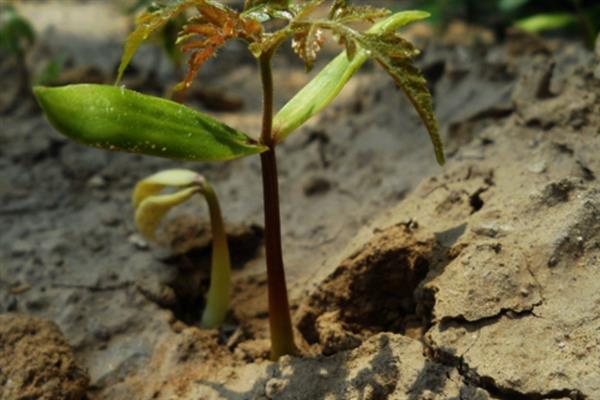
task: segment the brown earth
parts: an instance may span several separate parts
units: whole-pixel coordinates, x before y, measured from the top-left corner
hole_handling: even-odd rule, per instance
[[[11,314],[2,314],[0,318],[0,398],[5,399],[25,400],[29,399],[50,400],[56,399],[77,400],[84,397],[88,387],[89,379],[84,369],[77,365],[72,351],[68,344],[56,325],[51,322],[23,315]]]
[[[450,160],[442,171],[435,166],[430,144],[408,102],[384,75],[366,68],[327,111],[281,147],[280,156],[284,244],[294,321],[303,357],[284,357],[278,363],[269,362],[259,166],[256,158],[218,165],[185,165],[205,173],[219,192],[228,224],[235,268],[233,304],[229,320],[220,330],[204,331],[197,326],[208,281],[209,234],[204,210],[186,207],[165,226],[161,247],[145,243],[134,233],[129,195],[137,178],[181,163],[83,148],[58,136],[28,102],[2,118],[0,195],[2,222],[0,258],[0,311],[26,313],[56,322],[71,346],[76,362],[53,324],[7,314],[0,325],[1,355],[18,343],[40,343],[39,349],[14,353],[15,363],[0,364],[0,375],[22,377],[21,362],[36,368],[34,383],[4,397],[18,399],[35,389],[38,398],[61,398],[56,390],[71,390],[73,399],[82,397],[88,380],[76,364],[88,370],[90,385],[87,398],[109,399],[600,399],[600,188],[596,177],[600,175],[600,49],[595,56],[570,43],[546,43],[516,35],[505,46],[488,46],[427,43],[420,63],[431,82]],[[99,3],[84,3],[58,16],[39,5],[29,11],[47,38],[35,54],[71,50],[78,79],[89,77],[90,63],[109,82],[126,26],[118,12]],[[256,132],[260,119],[255,65],[234,46],[209,65],[199,81],[210,82],[191,103],[248,132]],[[278,61],[279,105],[306,80],[295,60],[286,51]],[[92,12],[98,21],[112,21],[100,36],[79,36],[70,18]],[[143,82],[153,55],[151,47],[142,51],[127,85]],[[151,91],[162,90],[172,78],[164,64]],[[27,326],[39,326],[39,335],[4,338],[3,332],[23,332]],[[52,357],[63,357],[59,365],[47,366]],[[233,111],[223,111],[223,104],[236,104]]]

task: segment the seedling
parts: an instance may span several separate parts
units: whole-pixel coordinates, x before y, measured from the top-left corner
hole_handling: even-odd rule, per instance
[[[3,112],[7,112],[11,110],[23,96],[32,99],[31,85],[31,81],[38,85],[45,84],[57,79],[61,72],[65,56],[61,54],[49,60],[44,69],[39,72],[36,76],[32,76],[27,64],[26,59],[27,52],[31,49],[36,40],[36,36],[33,28],[29,21],[23,16],[19,14],[12,4],[9,3],[5,4],[0,4],[0,49],[6,52],[15,59],[18,72],[17,91],[13,101],[6,108]]]
[[[36,88],[36,95],[50,122],[62,133],[85,144],[101,148],[147,154],[180,160],[205,161],[222,161],[260,153],[262,167],[267,275],[272,358],[297,353],[290,316],[282,254],[276,153],[276,146],[310,118],[330,104],[353,74],[371,57],[382,66],[406,94],[425,124],[433,143],[438,162],[442,165],[444,157],[430,95],[425,79],[414,65],[413,58],[418,52],[413,45],[396,34],[397,29],[411,22],[426,18],[429,14],[418,11],[408,11],[392,14],[386,9],[362,5],[354,6],[343,0],[270,1],[246,0],[243,10],[238,11],[212,0],[179,0],[168,3],[154,12],[144,14],[137,19],[137,27],[126,42],[117,82],[139,46],[149,35],[172,19],[191,10],[197,14],[190,17],[178,40],[184,52],[190,53],[189,70],[185,79],[178,87],[182,89],[189,87],[202,64],[230,39],[243,40],[258,61],[263,92],[262,129],[259,137],[254,138],[187,107],[170,101],[137,93],[118,86],[76,85],[59,88]],[[271,60],[282,43],[291,38],[293,48],[310,71],[325,39],[324,31],[331,31],[345,50],[327,65],[274,116]],[[356,22],[372,24],[366,31],[358,30]],[[326,5],[327,13],[319,16]]]
[[[212,253],[210,285],[205,309],[203,313],[201,323],[204,328],[215,328],[223,323],[228,309],[231,287],[231,266],[226,234],[218,200],[216,194],[204,177],[192,171],[180,169],[162,171],[140,181],[136,186],[133,193],[133,203],[135,210],[135,222],[141,233],[149,240],[155,240],[155,230],[167,212],[172,208],[188,200],[196,194],[202,194],[205,198],[209,209],[212,234]],[[173,187],[177,189],[175,193],[159,194],[164,188]]]
[[[35,41],[35,34],[33,29],[29,22],[23,17],[19,15],[13,5],[9,4],[0,4],[0,48],[16,59],[19,77],[18,85],[19,85],[18,95],[22,95],[26,93],[30,93],[30,75],[25,58],[27,50]]]

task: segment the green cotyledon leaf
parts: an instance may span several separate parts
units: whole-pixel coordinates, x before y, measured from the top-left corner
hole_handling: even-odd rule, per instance
[[[74,140],[90,146],[111,150],[150,155],[178,160],[197,161],[223,161],[260,153],[267,149],[263,146],[256,143],[248,136],[206,115],[178,103],[115,86],[88,84],[80,84],[54,88],[35,87],[34,92],[49,121],[58,131]]]

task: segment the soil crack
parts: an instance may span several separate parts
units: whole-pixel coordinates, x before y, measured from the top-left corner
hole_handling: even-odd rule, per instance
[[[437,362],[443,365],[456,368],[459,373],[467,384],[483,389],[500,399],[505,400],[532,400],[559,399],[584,400],[589,398],[579,390],[572,388],[567,388],[545,392],[528,392],[524,393],[502,385],[495,381],[493,377],[479,374],[476,368],[473,368],[466,362],[465,357],[474,346],[479,339],[478,334],[473,343],[460,355],[455,354],[450,348],[446,350],[442,347],[435,346],[427,340],[422,341],[424,345],[428,350],[426,353],[428,358],[432,361]],[[442,319],[439,324],[441,329],[444,329],[451,324],[455,324],[463,326],[476,326],[479,328],[486,325],[495,323],[502,318],[506,317],[514,319],[530,317],[541,318],[534,314],[533,309],[544,302],[540,301],[529,310],[518,312],[508,309],[504,309],[496,315],[480,319],[476,321],[468,321],[463,318],[457,317]]]

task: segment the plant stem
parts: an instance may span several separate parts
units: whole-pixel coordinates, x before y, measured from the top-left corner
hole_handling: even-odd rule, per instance
[[[581,0],[571,0],[572,3],[575,9],[576,14],[578,21],[579,19],[581,29],[583,34],[586,45],[591,49],[593,49],[596,37],[596,31],[592,23],[589,18],[586,14],[582,7]]]
[[[230,258],[226,234],[218,200],[214,191],[207,181],[203,181],[202,188],[203,193],[209,208],[211,224],[212,238],[212,252],[210,285],[207,297],[207,303],[202,316],[202,326],[206,328],[215,328],[221,325],[225,319],[229,307],[229,303],[231,288],[231,273]]]
[[[263,183],[264,213],[265,223],[265,238],[268,290],[269,318],[271,341],[271,359],[276,360],[282,355],[298,353],[295,345],[289,307],[282,252],[279,201],[278,181],[275,145],[272,136],[273,102],[273,84],[271,66],[272,51],[262,54],[259,60],[263,92],[263,116],[261,136],[261,143],[269,147],[269,150],[261,154],[261,160]]]

